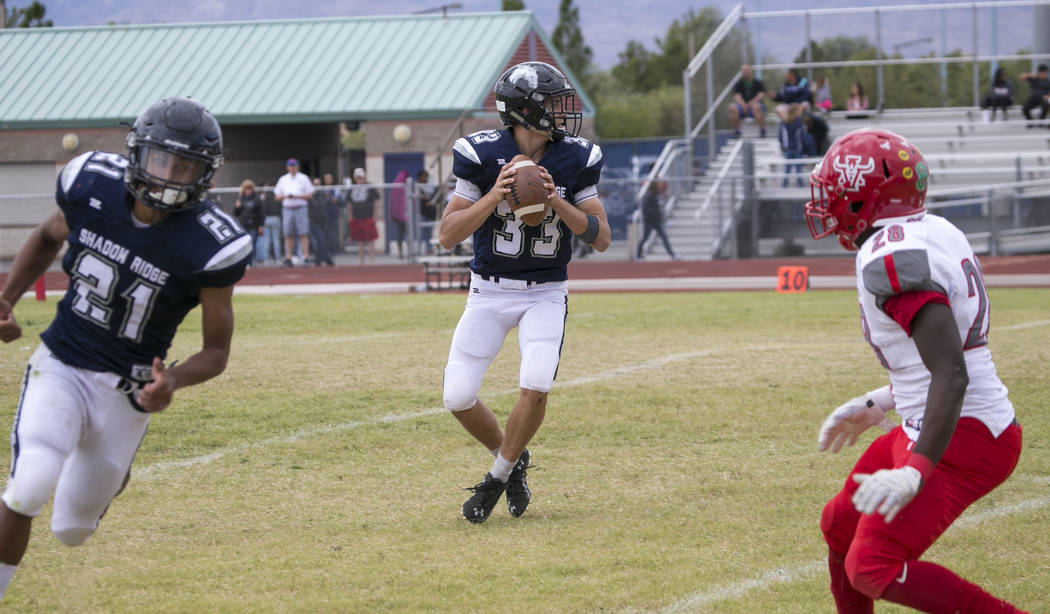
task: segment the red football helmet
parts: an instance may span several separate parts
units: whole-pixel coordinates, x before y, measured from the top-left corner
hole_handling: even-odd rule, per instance
[[[880,219],[906,216],[923,211],[930,171],[920,151],[902,136],[887,130],[859,129],[842,136],[832,146],[810,176],[812,200],[805,205],[806,220],[813,239],[819,239],[835,233],[843,247],[851,251],[857,249],[856,239]]]

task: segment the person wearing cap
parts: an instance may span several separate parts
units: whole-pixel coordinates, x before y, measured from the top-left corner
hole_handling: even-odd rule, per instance
[[[309,176],[299,172],[299,164],[296,158],[289,158],[286,163],[287,173],[279,178],[274,190],[275,199],[282,204],[282,220],[285,243],[285,266],[292,266],[295,237],[298,237],[302,261],[309,262],[309,222],[307,210],[308,199],[314,194],[314,188]]]
[[[353,185],[350,189],[347,198],[349,213],[349,228],[351,240],[358,243],[359,265],[365,265],[365,249],[368,253],[369,264],[374,264],[374,242],[378,237],[377,229],[374,218],[375,212],[375,205],[380,197],[378,190],[367,184],[365,169],[358,167],[353,172]]]

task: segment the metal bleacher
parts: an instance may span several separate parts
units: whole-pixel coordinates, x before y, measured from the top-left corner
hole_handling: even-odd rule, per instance
[[[989,206],[988,186],[999,186],[995,192],[1011,191],[1035,198],[1041,190],[1050,192],[1050,133],[1045,122],[1026,122],[1018,109],[1012,110],[1010,121],[986,121],[979,108],[956,108],[887,110],[862,119],[848,119],[834,111],[827,117],[832,139],[857,128],[874,127],[891,130],[905,136],[924,153],[930,168],[929,208],[945,214],[974,237],[976,247],[985,251],[1050,251],[1050,230],[1035,222],[1030,231],[1011,229],[1011,220],[1023,226],[1032,204],[1026,201],[1024,213],[997,211],[997,217],[1007,217],[999,245],[991,245]],[[785,160],[776,138],[775,118],[768,120],[767,137],[760,137],[757,125],[745,125],[739,138],[731,139],[722,147],[705,176],[697,178],[691,189],[677,197],[668,218],[667,231],[680,258],[704,260],[734,255],[733,219],[739,222],[746,189],[742,141],[749,141],[754,151],[754,192],[763,212],[757,237],[757,256],[769,256],[801,251],[810,255],[841,254],[841,247],[831,238],[816,242],[809,239],[800,205],[810,198],[808,175],[820,158]],[[654,241],[648,258],[660,259],[664,250]],[[1050,224],[1050,201],[1036,221]],[[788,174],[788,165],[801,164],[801,172]]]
[[[785,160],[779,147],[777,117],[769,112],[763,137],[754,123],[742,125],[742,136],[725,140],[724,117],[739,75],[723,70],[727,57],[763,59],[752,63],[759,75],[793,68],[814,71],[864,67],[876,74],[871,100],[887,101],[887,81],[883,71],[909,64],[941,65],[942,100],[947,101],[947,64],[961,62],[972,67],[969,79],[973,106],[918,108],[883,108],[856,120],[836,111],[826,116],[832,140],[852,130],[868,126],[891,130],[905,136],[922,151],[931,171],[926,207],[964,229],[979,254],[1050,252],[1050,121],[1026,121],[1017,106],[1009,109],[1009,120],[990,121],[978,106],[986,84],[981,73],[995,63],[1020,60],[1033,63],[1050,61],[1050,53],[979,53],[976,46],[979,12],[998,10],[987,2],[938,3],[745,11],[743,4],[736,4],[689,62],[683,76],[685,135],[669,141],[638,193],[655,179],[668,180],[667,231],[676,253],[684,259],[706,260],[729,257],[842,254],[834,237],[813,242],[806,227],[802,204],[811,198],[807,177],[819,158]],[[874,25],[876,56],[872,59],[814,58],[808,46],[803,57],[787,63],[759,51],[756,23],[772,29],[792,19],[804,26],[803,40],[812,39],[811,20],[832,15],[848,16],[852,23]],[[948,16],[963,13],[972,17],[969,38],[962,30],[951,33],[974,43],[970,55],[950,55],[945,51],[913,57],[886,54],[887,43],[879,38],[881,23],[901,15],[914,21],[916,15]],[[1010,4],[1050,16],[1049,0],[1019,0]],[[649,241],[641,250],[650,260],[667,257],[659,241]],[[942,46],[959,44],[945,34]],[[707,148],[694,147],[698,140],[706,140]]]

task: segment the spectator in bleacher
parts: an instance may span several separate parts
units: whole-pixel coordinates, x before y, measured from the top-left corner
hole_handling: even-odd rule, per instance
[[[740,68],[741,76],[734,87],[733,100],[729,107],[728,113],[730,122],[734,130],[733,137],[739,137],[741,133],[739,128],[741,118],[752,117],[760,128],[760,136],[765,138],[765,87],[762,81],[754,77],[752,67],[746,64]]]
[[[791,68],[786,72],[785,80],[778,89],[773,99],[779,103],[776,108],[776,112],[783,122],[790,115],[799,116],[801,112],[810,108],[812,104],[812,94],[808,81],[800,75],[797,69]],[[792,111],[793,105],[801,108]]]
[[[380,197],[378,190],[368,185],[365,170],[359,167],[353,171],[353,184],[348,193],[349,225],[350,239],[358,244],[359,265],[364,265],[366,248],[368,253],[368,264],[374,264],[374,242],[378,237],[378,233],[374,218],[376,203]]]
[[[995,119],[996,110],[1001,108],[1004,121],[1008,119],[1007,112],[1008,107],[1013,104],[1013,85],[1011,80],[1006,75],[1005,68],[999,67],[996,71],[990,86],[989,92],[985,99],[985,108],[991,110],[991,120]]]
[[[254,246],[258,247],[258,239],[263,229],[263,215],[262,204],[258,195],[255,190],[255,183],[249,179],[244,179],[241,185],[239,194],[234,206],[234,216],[252,239]],[[254,249],[252,255],[250,255],[248,265],[253,265],[256,255],[260,261],[263,255],[254,254]]]
[[[304,264],[308,262],[310,253],[309,236],[309,221],[307,205],[314,192],[313,184],[307,174],[299,172],[299,164],[296,158],[289,158],[286,163],[287,173],[278,179],[274,192],[275,199],[282,203],[282,220],[285,243],[285,253],[284,266],[293,266],[295,239],[298,236],[301,259]]]
[[[827,150],[829,146],[829,128],[827,122],[819,116],[809,112],[804,112],[802,116],[802,121],[805,128],[803,135],[803,154],[806,156],[822,156]]]
[[[334,198],[334,192],[321,189],[321,181],[318,177],[313,179],[314,193],[308,204],[308,210],[310,241],[314,258],[314,263],[318,266],[334,266],[333,255],[334,245],[329,246],[327,230],[330,223],[328,219],[328,202]]]
[[[673,260],[678,260],[669,240],[664,223],[663,206],[664,196],[667,190],[667,181],[657,179],[652,181],[642,198],[640,205],[641,214],[643,225],[643,232],[637,247],[636,260],[644,260],[643,248],[651,233],[655,231],[661,239],[666,250]]]
[[[434,200],[437,190],[437,186],[429,182],[429,173],[423,168],[417,173],[416,194],[420,221],[421,219],[419,238],[422,253],[428,254],[432,252],[431,240],[433,233],[433,224],[436,220],[437,214],[437,207]]]
[[[790,104],[787,113],[780,125],[779,132],[779,139],[784,158],[788,160],[803,158],[803,136],[805,128],[802,118],[802,106],[798,104]],[[792,164],[784,163],[784,176],[781,187],[788,187],[789,177],[792,172],[798,174],[797,183],[800,188],[803,184],[801,173],[801,163]]]
[[[832,108],[832,96],[831,92],[830,81],[827,77],[822,75],[817,77],[812,87],[812,91],[814,102],[814,106],[819,109],[824,113],[830,112]]]
[[[850,86],[850,94],[847,100],[847,118],[854,118],[869,117],[868,111],[870,108],[868,99],[864,92],[862,84],[858,81],[853,81]]]
[[[257,262],[262,265],[266,260],[272,259],[275,264],[280,260],[281,251],[282,223],[281,219],[282,211],[281,204],[276,201],[271,190],[264,189],[259,192],[264,218],[262,234],[257,244]],[[272,181],[263,181],[261,188],[267,188],[271,185]]]
[[[1036,74],[1028,73],[1023,73],[1018,77],[1022,80],[1028,81],[1030,89],[1030,95],[1023,107],[1022,111],[1025,116],[1026,120],[1032,120],[1031,114],[1031,110],[1036,107],[1040,107],[1041,113],[1039,120],[1046,119],[1050,105],[1050,79],[1048,79],[1048,66],[1045,64],[1039,64]],[[1033,126],[1029,123],[1026,127],[1030,128]]]

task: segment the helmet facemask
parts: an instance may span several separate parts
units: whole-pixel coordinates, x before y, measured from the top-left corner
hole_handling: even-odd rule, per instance
[[[140,160],[136,167],[137,195],[149,206],[159,209],[177,209],[195,203],[194,197],[201,187],[207,188],[214,170],[210,165],[211,161],[204,157],[195,155],[190,152],[176,152],[147,145],[142,145],[137,149]]]

